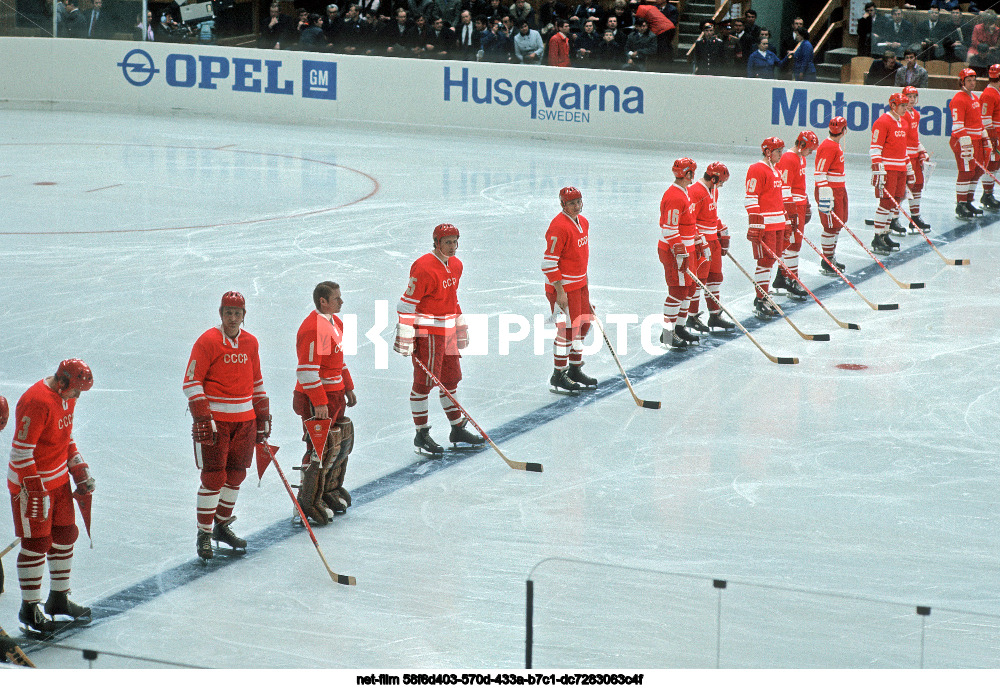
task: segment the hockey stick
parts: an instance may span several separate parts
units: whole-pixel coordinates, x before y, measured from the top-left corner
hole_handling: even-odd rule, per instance
[[[20,542],[20,538],[16,538],[12,543],[1,551],[0,552],[0,559],[7,554],[17,546]]]
[[[987,169],[977,161],[974,160],[977,166],[985,173],[994,180],[995,183],[1000,184],[1000,180]]]
[[[516,462],[509,459],[504,454],[476,422],[461,405],[453,395],[444,387],[438,379],[418,358],[414,357],[413,359],[427,375],[452,402],[472,424],[503,460],[513,469],[525,471],[542,472],[544,467],[539,463],[534,463]]]
[[[840,223],[842,228],[855,240],[900,288],[905,289],[920,289],[925,287],[925,283],[921,282],[917,282],[909,283],[898,280],[860,238],[859,238],[833,213],[830,214]]]
[[[354,576],[341,575],[334,572],[330,567],[322,551],[314,532],[308,522],[308,520],[292,490],[292,489],[283,472],[276,460],[267,442],[259,444],[264,447],[271,461],[279,475],[284,485],[298,512],[303,524],[307,530],[312,541],[328,573],[333,581],[338,584],[352,586],[356,585],[356,580]]]
[[[857,293],[873,310],[894,310],[899,308],[899,303],[876,304],[867,299],[836,265],[833,261],[826,256],[817,246],[803,234],[803,240],[839,275],[841,279]]]
[[[657,401],[642,400],[637,396],[625,371],[606,333],[600,323],[595,313],[594,321],[601,333],[603,338],[617,365],[634,400],[637,405],[644,408],[657,409],[661,409],[661,402]]]
[[[948,265],[970,265],[970,259],[949,259],[942,254],[923,230],[913,222],[912,217],[902,209],[899,203],[891,196],[886,193],[886,197],[890,199],[897,210],[916,228],[919,233],[927,242],[939,257]]]
[[[848,322],[846,323],[836,318],[815,295],[786,265],[767,244],[761,242],[760,244],[777,263],[792,277],[840,327],[848,329],[861,330],[858,324]]]
[[[734,322],[762,353],[770,360],[775,363],[782,364],[799,364],[798,357],[776,357],[767,352],[742,324],[719,300],[713,297],[713,299],[719,306]],[[711,293],[690,269],[685,269],[685,271],[698,286],[707,294]]]
[[[37,668],[30,659],[18,645],[14,644],[12,649],[6,652],[6,658],[11,664],[33,668]],[[4,629],[0,626],[0,638],[12,639]]]
[[[819,341],[830,341],[830,335],[825,333],[813,335],[802,332],[791,320],[771,297],[766,290],[762,290],[755,280],[728,251],[727,255],[739,269],[750,281],[754,286],[758,294],[762,296],[796,332],[801,337],[806,340]]]

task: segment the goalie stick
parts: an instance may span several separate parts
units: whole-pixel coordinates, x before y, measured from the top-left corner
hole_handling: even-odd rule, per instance
[[[785,264],[766,243],[762,242],[760,244],[775,261],[794,279],[839,326],[845,329],[849,329],[860,330],[860,326],[854,323],[844,322],[838,319],[832,314],[812,291],[802,282],[800,278],[792,273]]]
[[[840,223],[842,227],[868,254],[885,272],[901,289],[920,289],[925,287],[925,283],[921,282],[917,282],[909,283],[898,280],[860,238],[855,235],[835,214],[831,214]]]
[[[274,466],[298,512],[303,524],[307,530],[312,541],[329,575],[334,582],[343,585],[353,586],[357,584],[354,576],[343,575],[335,573],[330,567],[322,551],[314,532],[308,522],[308,520],[294,494],[290,485],[275,458],[266,440],[257,447],[263,447],[269,457],[270,461]]]
[[[17,546],[20,542],[20,538],[15,538],[15,540],[8,546],[1,551],[0,552],[0,558],[4,557],[7,554]]]
[[[470,423],[476,428],[483,437],[503,460],[509,466],[513,469],[525,471],[537,472],[541,473],[544,469],[540,463],[529,463],[513,461],[506,457],[493,441],[460,404],[456,398],[444,387],[438,379],[418,358],[414,357],[413,359],[427,375],[438,387],[456,406]]]
[[[903,210],[898,202],[892,197],[887,195],[897,210],[916,228],[919,233],[927,242],[938,256],[948,265],[970,265],[970,259],[950,259],[946,257],[939,251],[935,245],[923,230],[913,222],[912,218],[907,212]]]
[[[758,294],[762,296],[796,332],[801,337],[806,340],[819,341],[830,341],[830,335],[826,333],[816,334],[807,334],[800,330],[791,320],[771,297],[767,291],[760,288],[756,281],[728,251],[726,254],[754,286]]]
[[[10,640],[5,643],[5,656],[8,662],[16,665],[33,668],[37,667],[18,645],[13,640],[1,626],[0,628],[0,640]]]
[[[638,397],[632,386],[628,376],[619,359],[607,335],[595,314],[594,320],[623,377],[628,389],[637,405],[644,408],[657,409],[661,409],[661,403],[658,401],[643,400]],[[593,314],[593,307],[591,307],[592,311]]]
[[[713,298],[719,306],[734,322],[760,351],[771,361],[778,364],[799,364],[798,357],[776,357],[763,348],[759,343],[733,314],[717,299]],[[684,269],[688,276],[707,294],[712,294],[690,269]]]
[[[899,303],[876,304],[867,299],[860,291],[828,257],[810,240],[803,234],[803,239],[821,258],[826,263],[836,272],[845,283],[849,286],[874,310],[895,310],[899,308]]]

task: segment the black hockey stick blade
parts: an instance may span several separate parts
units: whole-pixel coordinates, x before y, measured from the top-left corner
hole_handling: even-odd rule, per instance
[[[925,283],[921,282],[913,282],[911,283],[905,283],[907,289],[921,289],[925,287]]]
[[[655,401],[643,400],[641,405],[643,408],[656,409],[661,409],[661,401]]]
[[[953,265],[970,265],[971,261],[968,259],[949,259],[949,263]]]
[[[797,357],[776,357],[776,362],[779,364],[798,364],[799,362]]]
[[[874,226],[875,222],[874,219],[865,219],[865,224],[869,226]]]
[[[860,325],[858,324],[847,322],[848,329],[860,330]]]
[[[830,335],[826,333],[822,333],[820,334],[811,335],[806,338],[815,341],[830,341]]]
[[[525,467],[524,470],[527,471],[541,473],[543,472],[543,466],[539,463],[525,463]]]
[[[899,303],[890,303],[888,304],[878,304],[876,310],[895,310],[899,308]]]
[[[356,581],[355,577],[346,575],[336,574],[336,583],[343,585],[350,586],[356,586]]]

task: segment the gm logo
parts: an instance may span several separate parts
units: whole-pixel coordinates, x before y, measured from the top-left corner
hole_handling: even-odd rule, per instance
[[[135,86],[144,86],[150,82],[155,74],[157,74],[160,70],[154,67],[154,63],[149,53],[141,49],[133,49],[127,53],[121,62],[116,65],[121,68],[126,81]],[[133,77],[137,74],[145,75],[138,78]]]
[[[336,63],[319,61],[302,60],[302,97],[307,98],[336,100]]]

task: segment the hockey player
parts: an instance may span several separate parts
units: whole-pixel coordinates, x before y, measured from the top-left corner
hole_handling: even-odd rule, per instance
[[[983,211],[972,205],[978,180],[982,173],[980,166],[987,165],[987,154],[988,138],[983,126],[981,105],[974,91],[976,83],[976,74],[974,69],[967,68],[960,70],[959,77],[960,90],[951,98],[950,107],[953,121],[950,144],[955,156],[958,168],[956,187],[956,216],[966,220],[982,215]]]
[[[233,512],[240,487],[252,462],[255,444],[263,443],[270,436],[269,400],[263,387],[257,339],[242,328],[246,312],[244,296],[231,290],[223,295],[219,309],[221,324],[204,332],[194,344],[185,372],[183,387],[193,419],[192,433],[196,464],[201,473],[201,483],[197,495],[197,527],[196,550],[199,557],[207,560],[213,557],[211,541],[222,542],[237,550],[246,549],[246,541],[232,533],[231,524],[235,519]]]
[[[755,281],[760,292],[754,301],[756,315],[765,320],[778,314],[762,295],[768,292],[771,268],[775,262],[774,256],[780,255],[781,237],[786,231],[786,220],[781,177],[775,166],[781,158],[785,143],[778,137],[768,137],[761,143],[762,160],[752,164],[747,171],[745,204],[748,214],[748,227],[747,238],[751,243],[756,261]]]
[[[553,391],[575,394],[580,390],[596,388],[597,380],[582,372],[582,359],[583,341],[590,329],[592,312],[590,303],[587,273],[589,254],[589,223],[581,213],[583,206],[582,194],[576,187],[565,187],[558,193],[562,210],[551,222],[545,234],[546,245],[541,268],[546,278],[545,292],[553,314],[558,307],[563,317],[557,320],[557,333],[554,343],[554,370],[549,381]]]
[[[673,163],[672,170],[675,180],[662,196],[660,206],[660,219],[661,237],[658,243],[658,255],[664,269],[668,292],[664,305],[663,328],[659,339],[662,344],[675,348],[680,348],[699,344],[698,337],[690,333],[678,319],[678,315],[686,313],[689,300],[693,294],[693,281],[685,274],[687,269],[695,271],[697,267],[695,244],[697,231],[693,205],[686,190],[692,184],[697,165],[691,158],[683,157]]]
[[[700,288],[694,285],[695,296],[690,300],[685,327],[696,332],[709,332],[713,329],[730,330],[737,326],[723,316],[718,300],[722,281],[722,257],[728,252],[729,242],[728,229],[717,216],[718,191],[729,178],[728,168],[720,161],[709,164],[702,178],[696,181],[687,188],[690,199],[695,209],[696,228],[702,240],[702,250],[705,256],[696,273],[709,292],[705,297],[710,316],[706,325],[700,321],[698,310]]]
[[[293,409],[305,422],[312,419],[332,420],[321,457],[315,452],[309,433],[304,433],[306,448],[302,463],[305,468],[298,495],[298,501],[307,517],[320,524],[329,523],[329,509],[335,514],[343,514],[351,504],[351,496],[343,486],[349,454],[353,448],[354,430],[352,420],[344,415],[346,407],[353,407],[357,401],[350,372],[344,364],[343,345],[343,321],[337,316],[343,305],[340,286],[331,280],[316,284],[312,295],[315,308],[300,325],[296,336],[297,380],[293,394]]]
[[[897,92],[889,97],[889,110],[881,115],[873,125],[870,151],[872,171],[872,184],[879,203],[875,215],[875,233],[871,246],[873,253],[888,255],[900,247],[889,235],[891,221],[898,212],[898,206],[903,203],[908,179],[913,177],[909,166],[906,152],[907,132],[901,118],[909,99]]]
[[[838,116],[832,118],[829,123],[829,137],[819,144],[816,152],[814,178],[815,186],[814,193],[823,229],[821,237],[821,245],[824,256],[832,262],[842,272],[846,266],[836,260],[835,255],[837,241],[840,230],[847,221],[849,208],[846,186],[844,162],[844,153],[840,143],[845,134],[847,125],[846,117]],[[821,272],[826,275],[837,276],[826,261],[821,260]]]
[[[782,259],[789,272],[782,268],[777,271],[773,284],[775,292],[779,294],[783,291],[792,298],[802,300],[807,299],[807,294],[798,281],[798,262],[805,225],[811,218],[811,210],[806,192],[806,169],[807,157],[815,151],[819,144],[817,137],[813,131],[803,130],[797,137],[793,149],[785,152],[775,166],[782,179],[786,221],[786,231]]]
[[[71,476],[80,495],[88,495],[95,490],[95,482],[72,437],[76,400],[93,386],[93,375],[87,364],[77,358],[60,362],[55,374],[37,382],[25,392],[17,402],[15,413],[16,422],[8,474],[8,487],[11,497],[15,535],[21,539],[17,565],[22,597],[19,619],[26,632],[44,635],[57,631],[64,622],[90,622],[91,610],[68,599],[74,545],[79,533],[75,518],[75,509],[69,481]],[[50,578],[50,591],[43,610],[41,606],[41,584],[47,560]]]
[[[989,83],[980,95],[983,125],[989,140],[985,154],[987,161],[985,169],[995,177],[1000,168],[1000,64],[993,64],[989,69]],[[1000,201],[993,195],[995,183],[991,175],[984,175],[983,180],[983,193],[980,200],[983,207],[992,211],[1000,210]]]
[[[915,109],[919,99],[919,90],[914,86],[905,86],[901,94],[907,98],[908,102],[901,118],[907,133],[907,155],[909,164],[912,169],[912,176],[908,175],[908,182],[907,187],[911,196],[909,206],[912,222],[909,223],[910,233],[917,234],[917,228],[924,230],[930,229],[930,225],[922,220],[920,216],[920,207],[922,192],[924,185],[924,167],[925,161],[929,160],[929,154],[919,139],[919,132],[920,112]],[[905,230],[896,218],[890,225],[890,229],[897,234],[904,234]]]
[[[411,414],[416,428],[414,443],[417,453],[440,457],[445,450],[430,437],[428,421],[428,397],[434,384],[418,364],[418,359],[454,397],[461,379],[460,350],[468,346],[468,328],[457,298],[457,291],[464,267],[456,255],[460,231],[453,225],[445,223],[433,228],[433,251],[420,257],[411,266],[408,286],[397,307],[398,317],[394,349],[404,356],[413,356],[413,382],[410,395]],[[439,394],[442,406],[451,425],[449,440],[453,445],[482,445],[485,441],[483,437],[469,431],[461,412],[442,390]]]

